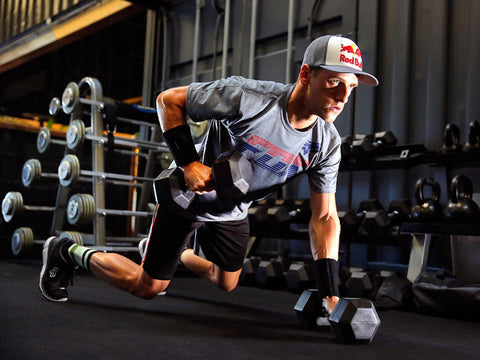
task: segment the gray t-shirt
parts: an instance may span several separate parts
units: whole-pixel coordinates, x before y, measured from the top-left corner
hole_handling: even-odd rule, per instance
[[[288,121],[287,110],[288,100],[295,84],[288,85],[267,81],[260,81],[234,76],[207,83],[192,83],[187,90],[186,107],[187,116],[196,122],[207,120],[219,120],[226,128],[231,138],[232,148],[240,151],[252,163],[253,177],[246,199],[231,211],[223,212],[216,207],[209,207],[209,199],[216,193],[200,196],[189,209],[190,216],[202,221],[237,220],[246,217],[251,200],[261,198],[300,174],[307,172],[311,189],[319,193],[335,193],[338,170],[341,158],[340,149],[341,139],[334,125],[318,118],[316,123],[307,130],[301,131],[292,128]]]

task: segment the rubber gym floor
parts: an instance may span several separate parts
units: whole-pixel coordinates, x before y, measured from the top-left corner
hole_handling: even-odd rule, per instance
[[[115,289],[86,273],[82,273],[69,291],[71,300],[65,303],[48,302],[42,298],[37,286],[41,263],[39,257],[24,259],[0,256],[0,359],[225,359],[229,360],[242,359],[369,359],[480,359],[480,323],[428,316],[410,312],[394,310],[378,311],[382,324],[373,342],[368,345],[348,345],[336,343],[328,328],[318,331],[310,331],[299,328],[293,308],[299,295],[286,292],[240,286],[231,293],[225,293],[201,278],[184,276],[174,279],[166,295],[150,300],[141,300]]]

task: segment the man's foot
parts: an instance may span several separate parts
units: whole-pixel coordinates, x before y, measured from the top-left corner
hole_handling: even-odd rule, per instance
[[[68,300],[67,286],[73,284],[73,278],[75,274],[75,267],[69,258],[65,247],[75,244],[74,240],[67,238],[50,237],[44,244],[43,253],[43,266],[40,274],[39,287],[42,294],[47,300],[58,302],[63,302]]]

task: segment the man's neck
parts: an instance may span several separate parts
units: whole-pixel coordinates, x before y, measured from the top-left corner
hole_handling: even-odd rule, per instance
[[[300,93],[303,91],[303,87],[297,83],[294,88],[288,101],[287,109],[288,119],[291,126],[295,129],[300,131],[307,130],[312,127],[315,123],[318,117],[309,113],[306,108],[304,102],[304,96]]]

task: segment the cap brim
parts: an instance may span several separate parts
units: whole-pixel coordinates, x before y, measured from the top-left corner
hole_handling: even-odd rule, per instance
[[[368,85],[373,86],[377,86],[379,83],[377,79],[377,78],[370,74],[363,71],[357,70],[350,67],[345,66],[331,65],[320,65],[320,67],[328,70],[340,73],[353,73],[357,75],[359,82]]]

